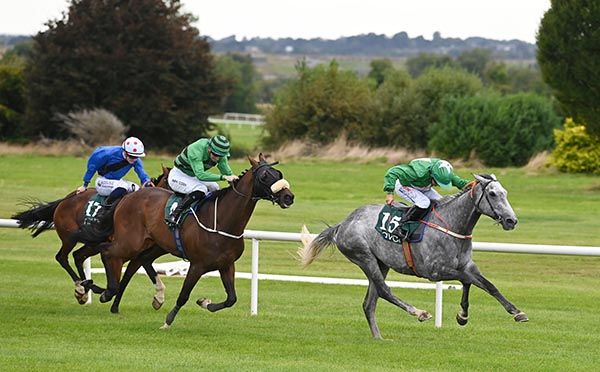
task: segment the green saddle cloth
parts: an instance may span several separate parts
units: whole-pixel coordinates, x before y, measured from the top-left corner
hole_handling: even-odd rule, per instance
[[[89,200],[84,211],[84,215],[83,224],[94,224],[98,222],[97,216],[99,211],[102,209],[106,199],[109,197],[107,196],[103,196],[96,193]]]
[[[389,241],[400,244],[405,237],[411,237],[412,235],[422,224],[418,221],[410,221],[406,223],[401,222],[401,218],[408,209],[400,209],[390,205],[386,204],[380,211],[375,229],[378,231],[383,238]]]
[[[185,195],[174,194],[170,196],[165,205],[164,212],[165,222],[172,212],[179,204],[183,199]],[[181,226],[185,220],[190,214],[189,209],[180,214],[178,222],[178,225]],[[197,201],[192,204],[190,208],[196,210],[197,206],[199,202]],[[172,231],[176,227],[171,225],[167,224]]]

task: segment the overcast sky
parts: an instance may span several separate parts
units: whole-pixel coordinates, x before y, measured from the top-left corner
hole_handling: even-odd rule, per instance
[[[220,39],[235,34],[239,40],[243,37],[304,38],[320,37],[326,39],[369,33],[383,34],[390,36],[405,30],[411,38],[420,36],[431,39],[434,32],[439,31],[443,37],[463,37],[477,36],[500,40],[518,39],[533,43],[541,19],[550,6],[550,0],[297,0],[293,1],[277,0],[181,0],[185,10],[199,17],[195,25],[201,34]],[[32,35],[44,29],[44,23],[49,19],[60,18],[62,12],[68,9],[68,0],[0,0],[0,34],[19,34]]]

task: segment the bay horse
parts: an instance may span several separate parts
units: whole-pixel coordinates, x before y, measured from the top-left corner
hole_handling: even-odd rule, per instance
[[[74,249],[78,242],[73,235],[80,229],[84,216],[84,211],[90,199],[95,193],[95,188],[90,188],[79,194],[72,192],[63,198],[48,203],[31,201],[27,203],[32,208],[15,214],[11,218],[17,220],[20,228],[32,230],[32,238],[36,237],[41,233],[55,226],[57,234],[61,241],[61,247],[55,256],[56,260],[72,279],[75,286],[74,295],[80,305],[87,302],[89,288],[95,293],[103,293],[105,289],[89,283],[86,288],[82,284],[85,279],[83,264],[86,258],[100,253],[97,244],[85,244],[73,253],[74,262],[77,272],[70,266],[68,254]],[[153,307],[158,310],[164,301],[164,295],[165,287],[151,264],[143,264],[145,269],[156,290],[156,294],[153,299]],[[162,166],[163,174],[151,181],[158,187],[167,187],[166,181],[169,169]]]
[[[188,301],[190,293],[202,275],[209,271],[218,270],[227,296],[225,302],[213,303],[207,299],[198,300],[199,305],[213,312],[233,306],[237,300],[234,283],[235,261],[242,255],[244,248],[243,232],[255,208],[257,201],[261,199],[272,201],[284,209],[290,207],[294,201],[294,196],[281,172],[272,166],[278,163],[267,163],[261,152],[257,161],[249,157],[251,168],[243,173],[239,179],[226,188],[217,191],[207,198],[197,212],[187,218],[181,226],[181,239],[183,250],[178,249],[172,232],[164,222],[164,208],[172,193],[162,189],[144,189],[125,196],[116,208],[114,215],[114,233],[110,242],[102,243],[101,253],[107,276],[107,289],[103,295],[107,300],[116,295],[121,296],[126,287],[118,287],[123,263],[128,260],[135,259],[128,265],[126,276],[133,274],[140,264],[152,262],[155,258],[167,252],[181,258],[186,258],[191,264],[174,307],[168,314],[163,329],[170,327],[180,309]],[[79,237],[85,241],[100,238],[96,236],[83,236]],[[114,313],[118,312],[118,304],[110,309]],[[124,277],[125,286],[128,280]]]
[[[353,211],[344,221],[323,231],[313,240],[304,234],[303,244],[298,253],[302,265],[306,267],[328,246],[336,246],[345,257],[362,269],[369,281],[368,289],[363,304],[363,309],[373,337],[381,340],[381,335],[375,319],[376,300],[380,297],[399,307],[422,321],[430,319],[431,315],[426,311],[418,309],[395,296],[384,281],[390,268],[402,274],[419,276],[434,281],[457,280],[462,283],[461,309],[455,318],[460,326],[468,323],[469,291],[472,284],[480,288],[495,298],[517,322],[528,322],[528,316],[508,301],[492,283],[483,276],[472,259],[472,249],[471,234],[481,215],[487,215],[502,225],[504,230],[514,230],[518,220],[507,198],[507,192],[494,175],[482,175],[475,175],[475,181],[459,193],[442,199],[435,204],[431,221],[420,221],[428,226],[421,242],[412,244],[411,256],[404,254],[401,246],[384,239],[375,229],[382,205],[367,205]]]

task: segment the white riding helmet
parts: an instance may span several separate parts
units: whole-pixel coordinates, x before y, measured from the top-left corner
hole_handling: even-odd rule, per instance
[[[132,157],[145,157],[144,146],[141,140],[136,137],[128,137],[122,144],[122,148],[126,153],[128,155]]]

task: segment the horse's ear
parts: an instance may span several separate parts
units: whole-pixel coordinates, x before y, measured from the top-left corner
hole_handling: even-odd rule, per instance
[[[259,152],[259,162],[266,162],[265,156],[264,158],[262,151],[260,154]]]
[[[249,156],[247,156],[247,157],[249,161],[252,166],[252,168],[256,167],[258,164],[258,162],[254,159]]]
[[[484,183],[490,182],[488,181],[490,180],[486,178],[479,174],[473,174],[474,178],[478,181]]]

